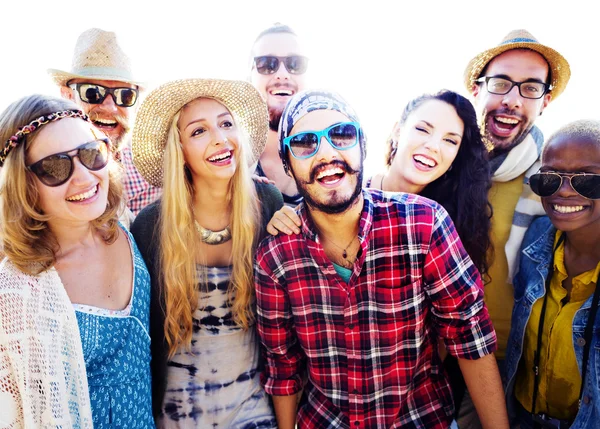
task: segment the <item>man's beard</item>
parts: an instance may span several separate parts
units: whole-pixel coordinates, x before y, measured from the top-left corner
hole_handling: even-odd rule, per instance
[[[130,134],[131,129],[129,125],[128,121],[125,117],[118,115],[114,115],[112,118],[121,126],[122,132],[115,138],[108,138],[111,140],[112,148],[114,153],[118,152],[122,149]],[[89,111],[88,115],[93,124],[97,119],[102,117],[102,116],[93,111]],[[103,129],[99,128],[101,131]]]
[[[278,132],[278,129],[281,118],[283,112],[283,108],[275,107],[270,107],[268,108],[269,118],[269,127],[271,131]]]
[[[363,173],[362,166],[360,170],[355,170],[344,161],[337,160],[325,165],[335,165],[344,170],[346,175],[357,175],[357,180],[355,188],[350,196],[346,199],[330,204],[319,202],[312,198],[306,186],[315,183],[317,171],[325,164],[320,164],[314,167],[311,173],[309,181],[304,181],[300,179],[295,179],[299,194],[303,197],[305,202],[313,209],[328,214],[339,214],[344,212],[354,205],[362,191]],[[336,195],[335,192],[331,200],[335,199]]]
[[[488,121],[494,121],[493,117],[501,113],[510,114],[512,113],[512,116],[517,116],[511,112],[499,110],[488,112],[484,112],[484,113],[479,120],[479,126],[482,140],[484,145],[490,154],[490,159],[506,153],[524,141],[533,126],[533,122],[529,123],[526,123],[522,120],[519,125],[525,127],[510,141],[497,139],[488,129],[487,125]]]

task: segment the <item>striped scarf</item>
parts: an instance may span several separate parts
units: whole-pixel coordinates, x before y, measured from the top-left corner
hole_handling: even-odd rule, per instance
[[[535,218],[545,214],[540,197],[533,193],[529,185],[529,177],[538,171],[541,165],[540,157],[544,141],[543,133],[534,125],[524,141],[497,160],[492,160],[492,169],[496,165],[491,181],[504,182],[512,180],[525,173],[523,189],[516,206],[510,233],[505,249],[509,269],[507,282],[512,284],[512,280],[518,268],[519,251],[526,231]]]

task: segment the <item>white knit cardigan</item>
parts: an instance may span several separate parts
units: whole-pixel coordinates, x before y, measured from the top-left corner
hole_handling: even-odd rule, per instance
[[[37,276],[25,275],[6,258],[0,264],[0,428],[93,428],[88,385],[79,330],[74,310],[56,270],[52,268]]]

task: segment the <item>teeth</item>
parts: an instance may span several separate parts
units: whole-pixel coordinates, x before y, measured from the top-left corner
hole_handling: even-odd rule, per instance
[[[338,167],[334,168],[324,170],[317,175],[317,179],[321,179],[325,177],[332,176],[338,174],[344,174],[344,170]]]
[[[113,120],[106,119],[102,119],[98,118],[97,120],[96,118],[94,122],[99,123],[105,125],[113,125],[117,124],[117,121]]]
[[[553,205],[554,210],[559,212],[562,213],[572,213],[581,211],[585,208],[581,205],[577,206],[566,206],[556,205],[557,204]]]
[[[97,186],[94,187],[94,188],[87,192],[80,194],[75,195],[67,198],[68,201],[81,201],[87,199],[91,197],[95,194],[97,190]]]
[[[208,160],[212,162],[222,160],[227,158],[231,156],[231,152],[229,150],[228,152],[224,152],[222,153],[209,158]]]
[[[519,123],[519,121],[515,119],[513,119],[502,117],[495,117],[495,119],[499,122],[506,124],[513,125],[515,125]]]
[[[415,155],[414,158],[415,160],[420,162],[426,165],[431,167],[435,167],[436,165],[435,161],[420,155]]]
[[[277,91],[272,91],[272,94],[275,95],[283,95],[287,96],[292,95],[292,91],[290,90],[275,90]]]

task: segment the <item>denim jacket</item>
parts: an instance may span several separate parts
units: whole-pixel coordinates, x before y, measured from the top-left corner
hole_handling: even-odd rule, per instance
[[[551,223],[547,216],[535,220],[528,229],[523,242],[519,265],[519,270],[514,280],[514,306],[512,316],[512,324],[508,344],[506,358],[506,374],[508,382],[506,390],[507,407],[511,419],[515,417],[515,406],[516,400],[513,393],[518,366],[522,355],[525,332],[534,303],[545,296],[545,282],[551,263],[556,230]],[[581,403],[581,407],[570,429],[579,429],[600,427],[600,315],[597,316],[594,328],[587,372]],[[584,341],[583,337],[592,301],[591,296],[575,314],[572,327],[573,335],[573,344],[580,372],[582,370],[583,350]]]

